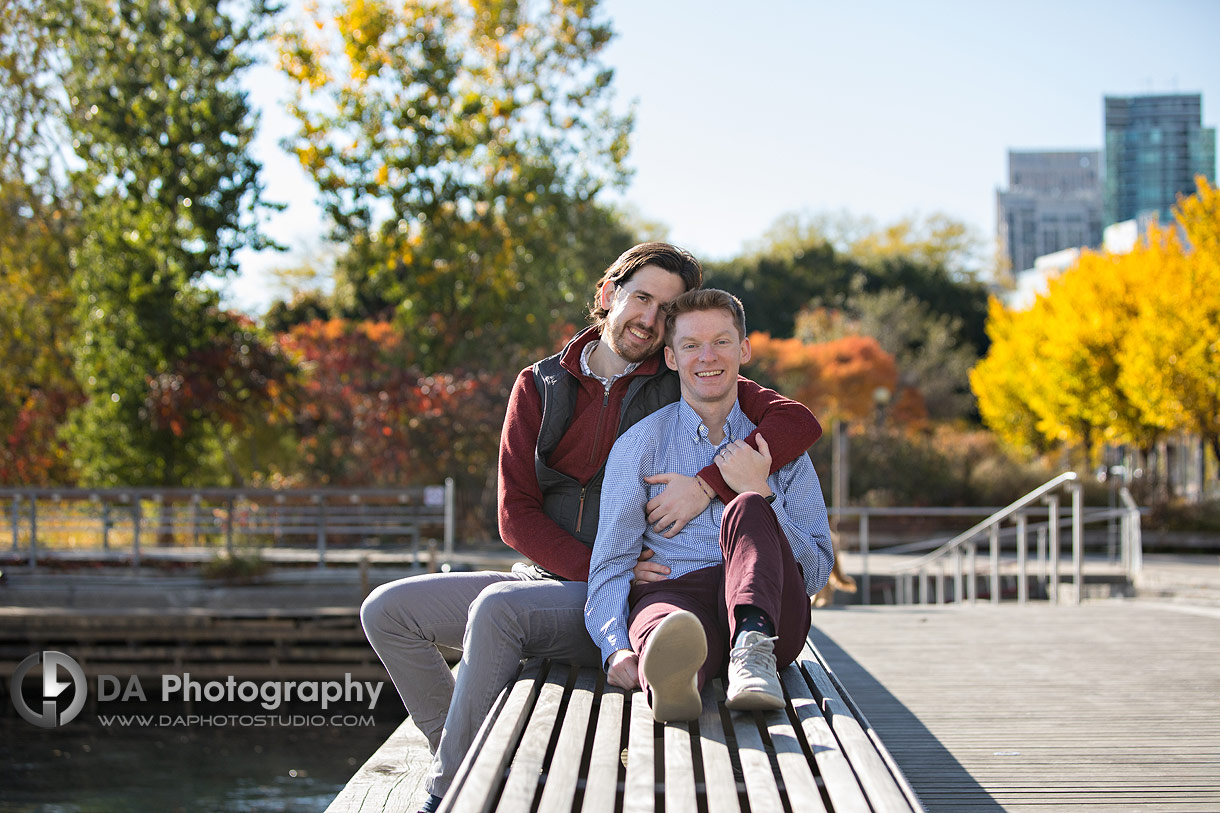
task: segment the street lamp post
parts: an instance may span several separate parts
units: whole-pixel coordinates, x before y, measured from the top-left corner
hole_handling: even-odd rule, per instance
[[[846,507],[848,496],[848,472],[849,466],[848,421],[841,418],[835,418],[833,424],[832,471],[832,503],[837,512],[831,516],[831,530],[838,533],[840,514]]]

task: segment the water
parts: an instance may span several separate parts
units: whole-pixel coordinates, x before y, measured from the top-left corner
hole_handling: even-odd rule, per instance
[[[325,810],[347,781],[398,726],[404,714],[394,695],[377,704],[384,709],[370,711],[365,704],[331,706],[323,715],[328,720],[336,714],[370,718],[339,726],[207,726],[196,723],[182,726],[102,725],[99,716],[111,712],[148,714],[161,723],[188,713],[181,703],[96,704],[59,729],[40,729],[17,716],[6,696],[0,719],[0,813],[130,813],[283,811],[297,813]],[[286,707],[268,716],[283,722],[321,714],[316,706]],[[189,713],[205,716],[252,713],[250,707],[230,708],[198,703]]]

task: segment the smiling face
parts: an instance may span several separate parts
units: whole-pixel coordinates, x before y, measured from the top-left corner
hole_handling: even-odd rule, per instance
[[[737,380],[740,367],[751,358],[750,340],[741,336],[733,315],[720,308],[679,313],[673,323],[673,335],[665,349],[666,365],[678,372],[683,396],[698,412],[701,406],[731,406],[737,395]]]
[[[679,275],[654,265],[641,267],[623,284],[606,283],[601,290],[601,302],[608,312],[600,339],[618,356],[626,362],[640,362],[652,356],[660,347],[664,339],[664,305],[685,291],[685,283]]]

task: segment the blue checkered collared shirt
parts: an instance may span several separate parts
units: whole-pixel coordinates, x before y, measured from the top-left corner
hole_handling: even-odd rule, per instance
[[[711,462],[721,447],[750,433],[756,428],[735,403],[726,420],[722,444],[714,445],[708,440],[708,430],[684,398],[640,421],[616,441],[606,465],[597,536],[591,560],[585,616],[587,629],[605,659],[619,649],[631,649],[627,628],[627,600],[633,569],[644,547],[654,550],[653,561],[671,567],[670,579],[722,562],[719,536],[725,505],[716,499],[673,538],[668,540],[646,522],[645,504],[665,487],[644,483],[644,476],[669,472],[692,476]],[[811,596],[826,584],[834,560],[826,508],[817,475],[807,455],[802,455],[767,478],[769,487],[778,496],[772,505],[804,573],[807,594]]]

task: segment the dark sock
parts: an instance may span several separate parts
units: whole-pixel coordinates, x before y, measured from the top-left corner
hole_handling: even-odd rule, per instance
[[[738,645],[743,634],[747,632],[760,632],[766,637],[775,637],[775,629],[771,619],[759,608],[753,605],[742,605],[735,608],[736,630],[734,645]]]

